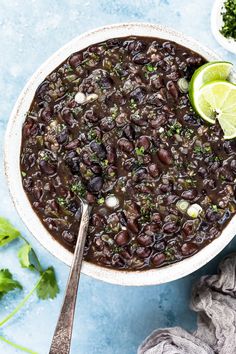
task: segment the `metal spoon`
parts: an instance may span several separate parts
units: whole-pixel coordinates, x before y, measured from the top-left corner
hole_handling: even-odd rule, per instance
[[[83,258],[84,247],[87,233],[89,221],[89,216],[92,208],[87,202],[80,198],[81,202],[82,215],[80,224],[79,229],[73,261],[67,285],[66,293],[57,324],[54,334],[49,354],[69,354],[70,350],[72,333],[74,317],[77,294],[78,287],[80,276],[81,267]]]

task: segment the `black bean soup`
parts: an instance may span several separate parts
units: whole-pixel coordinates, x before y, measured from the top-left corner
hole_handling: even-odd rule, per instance
[[[195,114],[191,107],[186,90],[181,89],[180,80],[189,81],[195,69],[205,63],[204,58],[192,51],[173,42],[155,38],[129,37],[110,40],[94,45],[72,55],[49,75],[38,88],[23,126],[21,156],[21,166],[23,185],[32,206],[50,233],[67,248],[74,250],[81,215],[79,195],[93,204],[93,208],[84,256],[86,260],[107,267],[130,270],[155,268],[175,262],[194,254],[217,237],[235,212],[235,204],[236,146],[235,141],[224,141],[222,131],[218,125],[208,125]]]

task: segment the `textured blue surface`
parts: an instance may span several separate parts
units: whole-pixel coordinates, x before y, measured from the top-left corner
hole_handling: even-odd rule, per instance
[[[168,25],[193,37],[214,50],[225,59],[236,63],[235,57],[218,46],[210,32],[210,13],[213,0],[112,0],[82,1],[70,0],[61,1],[52,0],[30,1],[0,0],[0,139],[1,143],[0,162],[0,214],[9,218],[32,243],[45,266],[53,265],[56,269],[61,289],[60,295],[53,301],[40,301],[33,297],[21,313],[11,322],[0,330],[0,334],[41,354],[47,354],[62,300],[69,269],[43,249],[28,232],[18,216],[9,197],[3,172],[2,153],[2,145],[5,129],[11,109],[26,81],[39,65],[55,51],[75,36],[87,30],[110,23],[129,21],[144,21]],[[190,330],[195,327],[195,316],[188,308],[191,285],[201,274],[214,271],[221,254],[201,270],[183,279],[165,285],[139,288],[121,287],[107,284],[82,276],[80,286],[72,349],[71,354],[135,354],[140,342],[155,328],[178,325]],[[8,267],[23,284],[25,293],[29,291],[36,279],[35,275],[20,268],[16,257],[19,241],[15,241],[12,246],[0,250],[0,268]],[[21,298],[22,294],[15,292],[0,302],[0,318],[7,314]],[[19,352],[0,341],[0,354],[11,354]],[[225,249],[223,254],[235,249],[236,239]]]

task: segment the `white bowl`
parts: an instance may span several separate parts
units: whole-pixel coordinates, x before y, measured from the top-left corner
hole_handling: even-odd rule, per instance
[[[122,37],[132,35],[156,37],[174,41],[199,53],[208,60],[217,60],[218,58],[215,54],[194,40],[163,26],[140,23],[128,23],[108,26],[88,32],[76,38],[67,44],[48,59],[36,72],[28,82],[20,95],[12,112],[7,128],[5,144],[5,170],[11,195],[17,210],[22,219],[30,231],[44,247],[59,259],[68,265],[71,265],[73,255],[54,239],[46,229],[32,208],[30,203],[23,189],[19,164],[20,156],[21,137],[22,125],[25,119],[25,113],[28,111],[35,92],[37,88],[47,75],[51,72],[69,56],[73,53],[95,43],[101,42],[111,38]],[[165,283],[182,277],[196,270],[205,264],[218,254],[229,242],[233,238],[235,233],[236,220],[235,216],[217,239],[196,254],[191,257],[174,264],[160,268],[143,271],[121,271],[102,267],[85,261],[83,262],[82,271],[85,274],[110,283],[133,286],[139,286]]]
[[[224,37],[220,32],[220,28],[221,29],[223,25],[222,10],[224,10],[224,4],[225,0],[215,0],[212,10],[211,15],[211,27],[213,35],[220,45],[229,51],[235,54],[236,54],[236,40],[229,38]]]

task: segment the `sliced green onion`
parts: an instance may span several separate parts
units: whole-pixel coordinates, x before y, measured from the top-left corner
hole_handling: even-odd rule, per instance
[[[197,218],[201,213],[203,209],[202,208],[199,204],[193,204],[187,209],[187,213],[190,217],[195,218]]]
[[[188,81],[184,78],[180,78],[182,79],[179,79],[177,83],[181,92],[183,93],[187,93],[188,91],[189,85]]]
[[[190,203],[185,200],[182,199],[180,200],[176,203],[176,206],[178,210],[184,213],[188,209],[189,205],[189,204]]]

